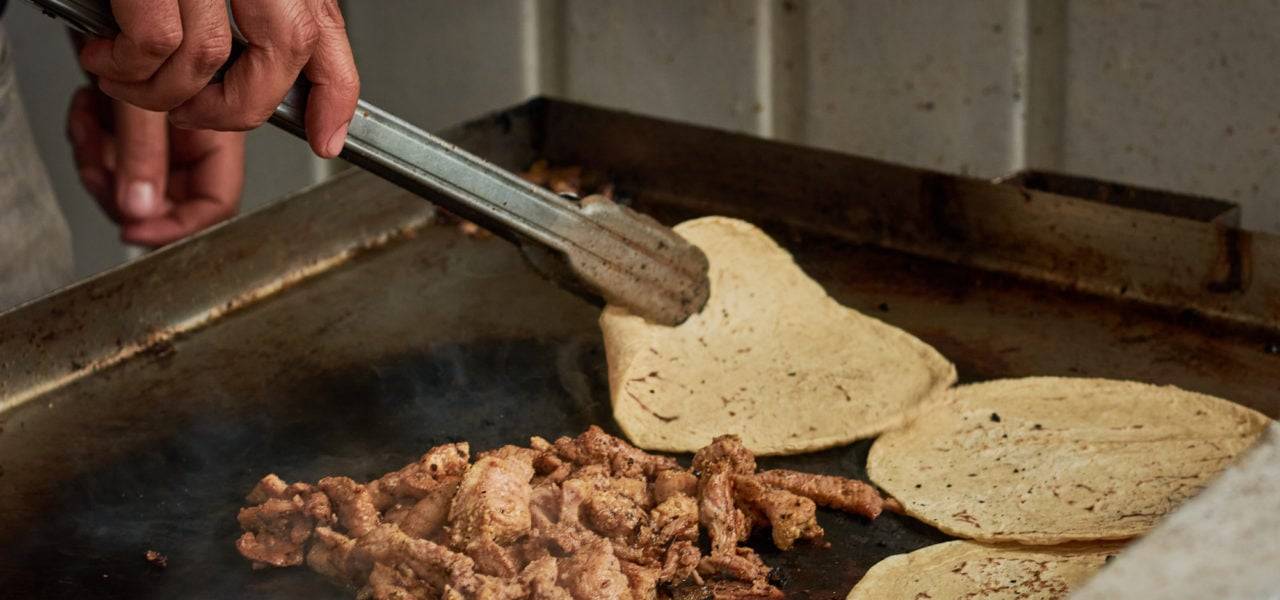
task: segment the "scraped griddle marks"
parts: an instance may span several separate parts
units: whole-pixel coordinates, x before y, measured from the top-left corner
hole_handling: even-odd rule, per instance
[[[835,477],[776,471],[757,473],[754,455],[734,436],[721,436],[695,456],[692,469],[684,469],[672,458],[650,455],[594,427],[575,438],[531,439],[530,447],[506,446],[482,453],[472,463],[466,443],[433,448],[421,460],[365,485],[345,477],[327,477],[314,486],[302,482],[289,485],[274,475],[265,476],[248,497],[255,504],[240,511],[243,534],[236,547],[258,567],[305,564],[328,578],[359,589],[358,598],[405,600],[430,598],[575,600],[608,598],[628,600],[677,598],[776,599],[783,595],[768,579],[770,570],[750,548],[738,545],[754,530],[768,528],[780,549],[800,543],[822,544],[823,529],[816,522],[816,505],[823,504],[874,517],[847,492],[865,484]],[[708,531],[712,550],[705,557],[699,549],[700,525]]]

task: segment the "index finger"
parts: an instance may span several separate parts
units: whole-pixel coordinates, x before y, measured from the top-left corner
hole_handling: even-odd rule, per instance
[[[104,79],[122,82],[139,82],[148,80],[179,47],[183,39],[182,15],[176,2],[172,0],[112,0],[110,7],[121,32],[113,39],[94,38],[86,41],[80,52],[81,66],[90,73]]]
[[[249,45],[226,73],[221,83],[210,85],[169,114],[173,123],[185,128],[206,128],[226,131],[251,129],[265,123],[295,81],[314,50],[320,32],[306,0],[233,0],[232,7],[236,23]]]

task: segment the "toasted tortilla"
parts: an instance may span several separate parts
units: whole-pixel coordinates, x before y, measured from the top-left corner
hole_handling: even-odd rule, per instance
[[[905,512],[952,535],[989,542],[1051,544],[1070,541],[1122,539],[1140,535],[1185,500],[1195,495],[1218,473],[1256,441],[1270,420],[1265,415],[1228,401],[1175,388],[1112,380],[1041,377],[995,381],[956,388],[955,402],[946,409],[925,414],[905,428],[882,435],[872,447],[868,461],[869,477],[902,504]]]
[[[1109,557],[1119,553],[1120,547],[1114,544],[1071,545],[1055,547],[993,546],[967,541],[953,541],[927,547],[908,554],[891,556],[874,565],[848,595],[849,600],[900,600],[971,598],[995,599],[1046,600],[1065,598],[1104,565]]]
[[[839,304],[797,266],[790,254],[752,224],[723,217],[709,217],[683,223],[674,230],[707,253],[710,263],[710,297],[704,309],[676,328],[651,324],[619,307],[608,306],[599,320],[604,334],[614,417],[633,444],[652,450],[688,452],[709,444],[716,435],[737,434],[754,453],[767,455],[792,454],[840,445],[896,427],[922,408],[942,401],[956,377],[954,366],[932,348],[903,331]]]

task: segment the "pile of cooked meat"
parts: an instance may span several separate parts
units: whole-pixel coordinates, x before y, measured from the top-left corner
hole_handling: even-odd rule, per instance
[[[265,476],[247,497],[254,506],[241,509],[238,519],[244,531],[236,548],[257,567],[307,565],[323,575],[359,590],[358,598],[393,599],[703,599],[783,598],[769,579],[769,569],[752,549],[742,544],[754,530],[769,528],[774,545],[787,550],[798,542],[822,544],[823,531],[814,517],[817,505],[875,518],[885,503],[874,488],[857,480],[782,470],[757,471],[754,457],[735,436],[722,436],[695,454],[691,469],[682,468],[673,458],[648,454],[594,427],[575,438],[531,439],[531,447],[506,446],[471,457],[467,443],[446,444],[429,450],[419,461],[364,485],[345,477],[327,477],[314,484],[285,482],[275,475]]]

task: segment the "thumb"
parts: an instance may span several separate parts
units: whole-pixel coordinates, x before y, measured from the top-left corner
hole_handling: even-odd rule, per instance
[[[163,214],[167,209],[165,198],[169,154],[167,121],[164,113],[148,111],[119,101],[113,101],[115,137],[115,202],[120,215],[127,220],[143,220]]]

